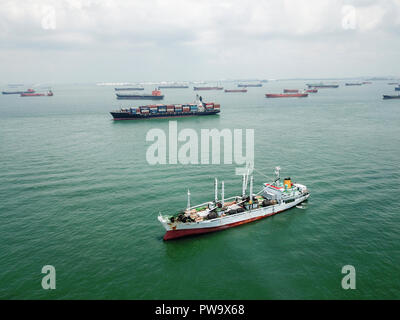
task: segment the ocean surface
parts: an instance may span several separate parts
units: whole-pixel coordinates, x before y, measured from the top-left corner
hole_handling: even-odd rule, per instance
[[[241,177],[234,174],[238,164],[181,164],[149,165],[145,153],[153,142],[146,141],[146,133],[155,127],[168,133],[168,119],[114,122],[109,112],[122,106],[136,106],[152,102],[115,100],[114,86],[97,86],[93,84],[52,85],[54,97],[21,97],[14,95],[0,95],[0,299],[388,299],[400,299],[400,100],[382,100],[382,94],[395,94],[394,88],[385,81],[376,81],[370,85],[346,87],[341,80],[339,89],[323,89],[302,99],[265,99],[265,92],[281,92],[283,88],[303,89],[307,81],[270,81],[259,88],[248,88],[248,93],[199,92],[205,101],[215,101],[221,104],[221,115],[177,119],[178,131],[189,127],[200,133],[200,129],[255,129],[255,191],[272,178],[275,165],[282,168],[281,174],[308,186],[311,196],[303,208],[295,208],[272,217],[220,232],[167,242],[162,240],[165,231],[157,219],[159,213],[173,213],[186,207],[186,192],[190,188],[192,204],[213,200],[214,177],[225,181],[226,197],[241,193]],[[163,89],[165,103],[193,102],[196,92],[190,89]],[[56,290],[44,290],[41,285],[43,265],[53,265],[56,270]],[[344,290],[341,285],[344,265],[353,265],[356,271],[356,290]],[[219,83],[226,88],[235,88],[234,83]]]

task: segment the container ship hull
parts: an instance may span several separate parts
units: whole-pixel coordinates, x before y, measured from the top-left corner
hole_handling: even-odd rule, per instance
[[[135,114],[124,112],[110,112],[110,113],[113,117],[114,120],[133,120],[150,119],[159,118],[157,119],[172,118],[185,117],[196,116],[213,115],[217,114],[221,111],[219,110],[211,110],[213,111],[195,112],[178,112],[150,114]]]
[[[139,95],[121,94],[116,94],[118,100],[119,99],[124,99],[143,100],[162,100],[164,97],[164,95]]]

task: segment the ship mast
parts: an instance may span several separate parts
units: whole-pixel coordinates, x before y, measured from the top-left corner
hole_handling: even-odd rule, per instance
[[[252,204],[253,202],[253,176],[251,176],[250,179],[250,199],[249,203]]]
[[[221,191],[222,203],[222,208],[224,205],[224,181],[222,181]]]
[[[187,204],[187,210],[191,209],[190,208],[190,191],[188,188],[187,197],[188,195]]]
[[[215,203],[219,202],[218,201],[218,181],[216,177],[215,179]]]
[[[246,189],[246,178],[245,174],[243,174],[242,181],[242,197],[245,197]]]

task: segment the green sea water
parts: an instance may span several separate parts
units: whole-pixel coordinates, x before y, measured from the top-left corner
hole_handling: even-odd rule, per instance
[[[157,220],[158,213],[173,213],[186,206],[186,190],[190,188],[192,204],[212,200],[214,177],[225,181],[225,195],[235,195],[241,193],[241,177],[235,175],[236,165],[148,165],[145,152],[151,144],[144,139],[151,128],[159,128],[168,131],[168,120],[156,120],[113,122],[109,110],[136,103],[116,100],[113,88],[93,85],[53,85],[54,97],[0,96],[0,299],[369,299],[400,299],[400,100],[382,101],[382,94],[394,94],[394,88],[383,81],[359,87],[345,87],[343,81],[338,89],[324,89],[303,99],[265,99],[265,92],[280,92],[284,88],[304,88],[306,81],[278,81],[265,84],[262,88],[249,88],[247,93],[201,92],[205,101],[218,101],[221,105],[221,115],[178,119],[178,130],[189,128],[199,131],[204,128],[255,129],[255,168],[270,178],[276,165],[282,166],[282,174],[308,186],[311,196],[304,209],[295,208],[270,218],[220,232],[168,242],[163,241],[164,230]],[[191,89],[164,89],[166,103],[192,102],[196,93]],[[43,265],[53,265],[56,270],[56,290],[44,290],[41,285]],[[352,264],[356,270],[356,290],[342,290],[342,268]],[[256,171],[254,178],[256,187],[268,180]],[[225,88],[234,86],[230,83],[221,83]]]

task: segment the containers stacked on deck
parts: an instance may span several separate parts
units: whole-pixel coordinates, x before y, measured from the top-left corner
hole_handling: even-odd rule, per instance
[[[144,114],[142,115],[151,114],[162,114],[183,113],[194,113],[199,112],[199,108],[197,104],[187,104],[183,105],[179,104],[173,105],[162,105],[153,105],[141,106],[137,108],[133,107],[126,110],[133,114]],[[204,107],[205,107],[206,111],[216,110],[220,110],[220,105],[212,103],[205,103]]]

